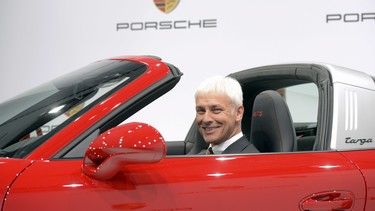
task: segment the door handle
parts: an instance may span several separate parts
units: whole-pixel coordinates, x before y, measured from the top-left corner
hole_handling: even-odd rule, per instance
[[[348,191],[328,191],[326,192],[322,192],[313,194],[301,200],[300,205],[299,203],[300,210],[305,211],[320,211],[327,210],[331,211],[340,210],[340,211],[347,210],[351,210],[354,203],[354,195],[352,192]]]

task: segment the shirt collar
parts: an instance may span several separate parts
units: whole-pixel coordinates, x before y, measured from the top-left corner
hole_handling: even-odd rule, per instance
[[[213,146],[210,144],[210,148],[212,146],[212,151],[213,149],[214,154],[222,154],[223,151],[227,148],[233,143],[237,140],[241,138],[243,135],[243,133],[241,132],[232,137],[228,140],[221,143],[217,145]]]

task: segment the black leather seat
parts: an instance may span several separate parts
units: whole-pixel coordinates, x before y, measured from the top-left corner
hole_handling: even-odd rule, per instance
[[[284,100],[278,92],[272,90],[268,90],[262,92],[255,97],[252,113],[251,127],[250,134],[250,141],[257,147],[260,152],[288,152],[295,151],[297,146],[296,141],[296,135],[289,109]]]
[[[194,122],[187,135],[185,139],[186,153],[186,154],[191,155],[197,154],[204,150],[208,148],[208,145],[204,140],[201,134],[199,133],[197,124]]]

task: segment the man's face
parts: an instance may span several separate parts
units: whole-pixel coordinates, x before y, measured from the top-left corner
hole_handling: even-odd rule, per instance
[[[234,105],[231,101],[227,95],[212,93],[206,94],[198,94],[196,97],[196,121],[198,125],[199,131],[203,137],[206,142],[216,145],[227,140],[241,131],[241,124],[240,124],[244,110],[242,105],[237,109],[235,109]]]

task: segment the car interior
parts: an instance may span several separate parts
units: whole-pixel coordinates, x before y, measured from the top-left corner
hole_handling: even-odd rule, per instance
[[[312,122],[294,123],[287,104],[285,100],[279,92],[275,90],[267,90],[258,94],[251,105],[246,106],[242,124],[243,129],[242,130],[250,142],[254,144],[261,153],[293,152],[298,151],[312,151],[316,137],[316,122]],[[191,155],[198,154],[203,150],[207,149],[208,145],[203,139],[197,129],[197,125],[194,121],[191,127],[182,146],[182,143],[172,141],[167,143],[168,149],[167,155],[180,155],[184,154]],[[264,118],[258,118],[260,114]]]
[[[264,68],[246,70],[229,75],[239,81],[243,90],[244,99],[243,103],[245,108],[244,116],[242,120],[242,131],[261,153],[290,153],[308,151],[315,151],[322,150],[323,145],[319,142],[319,128],[327,128],[320,116],[326,115],[324,105],[328,105],[324,101],[319,91],[325,84],[319,81],[319,74],[325,74],[327,73],[316,68],[314,74],[311,73],[311,67],[302,65],[297,72],[295,67],[291,68],[287,66],[283,66],[272,69],[262,69]],[[199,154],[202,150],[206,150],[208,145],[203,139],[199,132],[193,116],[192,123],[184,140],[174,141],[166,141],[167,149],[167,157],[176,156],[190,156]],[[89,136],[83,142],[72,149],[79,148],[78,153],[65,153],[56,157],[67,159],[72,159],[81,157],[87,147],[86,141],[88,144],[94,139]],[[254,117],[254,113],[261,112],[268,115],[266,120]],[[105,131],[106,126],[99,130]],[[281,72],[280,68],[285,68]]]
[[[318,142],[318,128],[319,110],[322,103],[317,84],[319,84],[319,74],[326,74],[315,69],[316,75],[311,74],[311,67],[302,67],[300,72],[296,71],[297,68],[290,68],[291,72],[285,71],[281,73],[277,69],[270,69],[246,70],[229,75],[239,81],[243,88],[245,112],[242,122],[242,131],[261,153],[282,153],[320,150]],[[199,133],[197,129],[197,125],[193,122],[184,142],[175,141],[167,142],[168,147],[167,152],[167,156],[182,155],[192,155],[197,154],[208,147]],[[256,118],[261,114],[267,114],[267,118]],[[280,66],[285,70],[290,67]],[[267,70],[267,74],[261,73]]]

